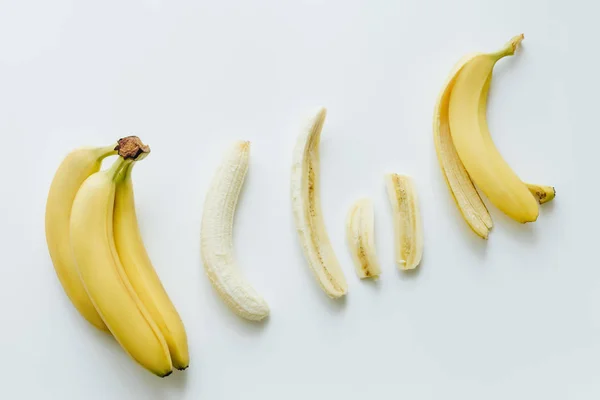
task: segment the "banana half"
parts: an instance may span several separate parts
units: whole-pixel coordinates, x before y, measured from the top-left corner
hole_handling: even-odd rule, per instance
[[[326,108],[321,108],[308,124],[299,136],[294,152],[291,179],[291,192],[293,212],[298,236],[307,261],[315,277],[326,294],[332,298],[339,298],[347,293],[347,283],[331,244],[324,223],[320,201],[319,172],[319,142],[326,115]]]
[[[211,283],[225,303],[238,315],[249,320],[260,321],[269,315],[269,308],[266,302],[242,275],[234,256],[233,239],[233,227],[234,215],[240,192],[248,169],[249,162],[250,142],[238,141],[229,148],[214,178],[207,194],[204,206],[201,229],[201,250],[204,267]]]
[[[362,279],[367,278],[377,278],[381,273],[379,262],[376,256],[374,238],[374,214],[373,205],[370,199],[360,199],[353,204],[348,213],[346,224],[346,233],[348,246],[354,262],[357,275]]]
[[[416,268],[419,264],[422,258],[423,250],[423,231],[422,224],[416,191],[412,179],[407,176],[392,173],[385,176],[388,195],[393,211],[393,220],[395,236],[396,250],[396,259],[398,266],[401,270],[410,270]]]
[[[523,183],[504,161],[491,139],[486,118],[487,101],[493,68],[497,61],[506,56],[512,55],[524,36],[520,35],[515,37],[499,52],[487,54],[475,53],[463,57],[454,67],[445,83],[435,106],[433,122],[434,141],[439,163],[447,185],[464,219],[474,232],[486,240],[493,225],[491,216],[475,187],[474,181],[495,205],[512,218],[521,222],[533,221],[538,217],[537,202],[542,204],[553,199],[555,194],[554,187],[535,185]]]

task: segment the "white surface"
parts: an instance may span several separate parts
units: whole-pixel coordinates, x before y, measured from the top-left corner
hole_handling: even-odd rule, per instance
[[[600,25],[589,1],[280,1],[24,1],[0,2],[0,130],[3,144],[0,242],[2,253],[0,399],[363,399],[367,398],[448,399],[596,399],[600,397],[600,271],[597,264],[598,187],[594,154],[600,143],[597,122]],[[45,197],[55,169],[69,149],[82,145],[103,145],[133,132],[152,146],[152,154],[135,171],[136,198],[143,236],[160,276],[184,319],[190,340],[191,368],[161,381],[133,363],[110,337],[94,330],[75,311],[62,291],[47,254],[43,224]],[[500,150],[525,180],[557,186],[558,200],[544,207],[537,223],[520,226],[492,209],[496,225],[488,243],[478,239],[461,219],[440,174],[432,142],[431,121],[435,99],[453,64],[466,52],[496,50],[515,34],[525,32],[524,46],[517,56],[501,61],[496,70],[490,105],[490,128]],[[200,264],[199,233],[203,197],[225,147],[234,139],[252,140],[251,166],[237,214],[236,249],[244,272],[271,305],[271,319],[264,325],[248,324],[231,313],[213,292]],[[346,301],[328,301],[314,280],[300,252],[292,221],[288,182],[292,148],[305,117],[320,104],[330,110],[322,137],[322,198],[327,228],[350,284]],[[413,174],[419,189],[425,227],[425,257],[418,274],[400,274],[393,263],[392,230],[383,179],[386,170]],[[344,240],[344,221],[349,205],[360,196],[373,196],[376,208],[376,239],[384,276],[377,284],[357,280]]]

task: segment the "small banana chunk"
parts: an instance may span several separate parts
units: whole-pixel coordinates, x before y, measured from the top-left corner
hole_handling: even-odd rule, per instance
[[[423,235],[422,224],[416,191],[412,179],[407,176],[392,173],[386,175],[386,182],[389,199],[393,210],[393,218],[396,247],[396,259],[398,266],[401,270],[410,270],[416,268],[419,264],[421,260],[423,251]]]
[[[241,189],[248,169],[249,162],[250,142],[238,141],[229,148],[214,178],[207,194],[204,206],[201,229],[201,250],[204,267],[211,283],[225,303],[238,315],[249,320],[260,321],[269,315],[269,308],[267,303],[247,281],[240,271],[234,256],[233,239],[233,225],[235,211]]]
[[[379,263],[376,256],[374,240],[374,214],[372,201],[369,199],[360,199],[353,204],[348,213],[346,224],[347,243],[354,262],[357,275],[362,279],[367,278],[377,278],[381,272]]]

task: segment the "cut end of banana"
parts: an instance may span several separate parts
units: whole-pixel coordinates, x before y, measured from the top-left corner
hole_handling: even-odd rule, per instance
[[[135,136],[130,136],[119,139],[118,143],[114,150],[118,152],[119,155],[125,159],[132,159],[138,161],[145,157],[150,151],[150,147],[144,144],[139,137]]]
[[[347,243],[354,262],[357,275],[362,279],[369,278],[378,278],[381,273],[379,263],[376,256],[374,238],[374,214],[372,201],[368,199],[361,199],[353,204],[348,213],[346,225]]]
[[[388,195],[393,211],[393,217],[396,247],[396,258],[398,266],[401,270],[410,270],[416,268],[419,264],[422,258],[423,248],[423,235],[421,218],[416,191],[412,179],[408,176],[391,173],[385,176]]]
[[[292,169],[291,184],[292,207],[299,240],[308,263],[315,277],[326,294],[332,298],[338,298],[346,294],[347,290],[346,280],[330,242],[324,222],[320,203],[319,166],[319,145],[321,132],[325,121],[326,109],[320,108],[299,136],[294,152]]]

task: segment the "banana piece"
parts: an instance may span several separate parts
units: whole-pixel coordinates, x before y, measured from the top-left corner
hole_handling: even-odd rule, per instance
[[[434,142],[438,159],[443,175],[453,197],[464,219],[473,231],[481,237],[487,239],[489,232],[493,225],[490,214],[483,202],[462,162],[457,153],[451,136],[448,111],[450,97],[457,77],[464,67],[475,58],[486,55],[482,53],[472,53],[462,58],[454,67],[446,81],[436,103],[433,121]],[[492,72],[491,68],[480,97],[478,115],[481,133],[483,138],[493,151],[497,151],[491,140],[487,124],[486,116],[487,98]],[[545,203],[553,198],[553,187],[525,183],[528,189],[537,198],[535,192],[543,188],[541,193],[545,194]]]
[[[291,190],[292,204],[298,236],[307,261],[314,275],[327,295],[332,298],[339,298],[347,293],[347,285],[346,280],[333,250],[325,227],[320,203],[319,172],[319,147],[320,137],[326,114],[326,109],[322,107],[311,120],[299,137],[294,151],[291,180]]]
[[[70,235],[73,254],[76,261],[80,277],[93,304],[114,337],[129,355],[145,368],[157,375],[163,377],[172,373],[172,364],[167,344],[161,332],[133,288],[123,268],[115,245],[113,231],[113,217],[116,183],[122,176],[123,169],[140,155],[120,150],[121,155],[109,170],[101,171],[90,176],[83,184],[76,195],[70,218]]]
[[[396,258],[398,265],[401,270],[410,270],[416,268],[419,264],[422,258],[423,248],[423,235],[422,224],[416,191],[411,178],[407,176],[392,173],[386,175],[386,183],[389,200],[392,206],[396,247]]]
[[[76,149],[67,155],[60,165],[54,176],[49,192],[46,205],[45,222],[46,237],[48,248],[55,270],[65,292],[81,315],[94,326],[100,330],[109,331],[97,312],[89,298],[81,281],[71,252],[69,226],[72,205],[77,192],[85,180],[94,173],[100,170],[102,160],[108,156],[116,154],[115,145],[104,147],[92,147]]]
[[[153,267],[144,245],[139,229],[136,213],[131,173],[136,162],[132,162],[125,166],[122,173],[123,178],[118,181],[116,189],[113,220],[115,245],[125,273],[128,279],[139,298],[160,330],[167,344],[174,367],[181,370],[187,368],[189,364],[189,357],[186,331],[179,315],[170,299]]]
[[[249,320],[260,321],[269,315],[269,308],[266,302],[242,275],[235,259],[233,245],[233,227],[234,215],[238,199],[248,167],[250,146],[249,142],[237,141],[227,152],[216,174],[213,179],[205,201],[202,219],[201,234],[201,250],[204,267],[211,283],[225,303],[238,315]]]
[[[374,214],[372,202],[368,199],[360,199],[353,204],[347,216],[346,226],[347,242],[354,262],[357,275],[362,279],[367,278],[378,278],[381,272],[379,263],[375,253],[374,234]]]
[[[448,111],[451,136],[457,152],[466,169],[477,186],[483,191],[493,204],[511,218],[522,223],[535,221],[539,213],[538,204],[525,185],[502,158],[491,142],[485,139],[480,127],[480,102],[488,77],[497,61],[506,56],[513,55],[523,36],[514,37],[503,49],[495,53],[479,55],[475,57],[467,63],[457,77],[450,95]]]

